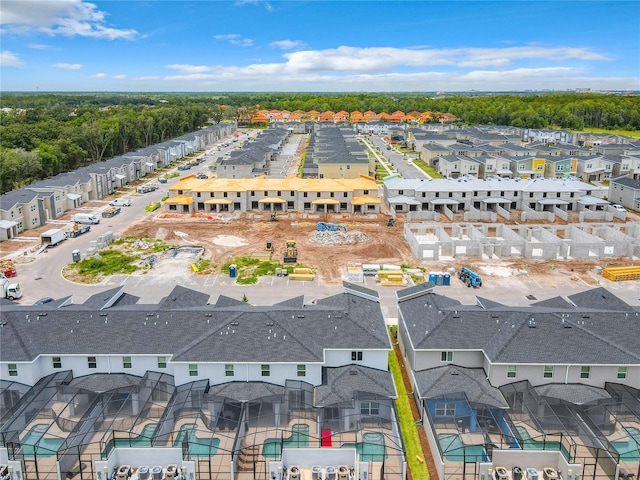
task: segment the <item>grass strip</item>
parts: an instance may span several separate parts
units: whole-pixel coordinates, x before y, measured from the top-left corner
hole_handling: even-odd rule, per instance
[[[407,392],[405,388],[403,379],[398,360],[394,351],[389,351],[389,364],[394,380],[398,394],[398,398],[396,402],[401,431],[406,452],[407,460],[413,480],[429,480],[430,476],[426,465],[417,428],[423,428],[416,426],[411,409]],[[418,457],[424,460],[422,462],[418,461]]]

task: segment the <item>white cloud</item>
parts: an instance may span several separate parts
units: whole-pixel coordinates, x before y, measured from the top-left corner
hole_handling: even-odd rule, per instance
[[[133,79],[142,81],[157,80],[161,78],[158,76],[139,76],[141,77],[136,77]]]
[[[106,13],[97,9],[97,5],[79,0],[28,0],[3,0],[0,4],[0,17],[3,25],[8,25],[7,31],[14,33],[29,33],[35,30],[51,35],[78,36],[111,39],[132,39],[138,36],[138,32],[132,29],[117,29],[106,24]]]
[[[248,38],[244,38],[238,34],[219,34],[214,36],[214,39],[221,41],[226,41],[233,45],[243,46],[244,47],[248,47],[253,45],[253,40]]]
[[[98,73],[92,76],[95,78],[107,78],[109,75],[105,73]]]
[[[291,50],[303,47],[305,44],[304,42],[295,40],[290,40],[286,40],[274,41],[269,44],[270,47],[277,48],[284,50]]]
[[[48,50],[53,49],[53,47],[49,45],[43,44],[30,44],[29,43],[28,48],[38,50]]]
[[[173,64],[169,65],[166,65],[166,68],[177,70],[183,73],[198,73],[207,72],[211,71],[214,67],[208,66],[199,66],[184,64]]]
[[[63,63],[59,62],[59,63],[52,64],[52,67],[61,69],[72,70],[78,70],[82,68],[82,64],[75,64]]]
[[[125,74],[117,74],[119,75],[114,75],[113,78],[116,79],[122,79],[127,78],[127,75]]]
[[[0,51],[0,67],[13,67],[22,65],[23,63],[16,54],[10,51]]]

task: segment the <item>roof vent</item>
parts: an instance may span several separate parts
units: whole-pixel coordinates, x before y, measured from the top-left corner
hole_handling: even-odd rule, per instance
[[[232,321],[230,325],[233,326],[238,326],[239,324],[239,322],[235,321],[233,323]]]
[[[305,318],[305,316],[303,315],[297,315],[297,318]]]
[[[270,321],[271,322],[267,322],[266,325],[269,326],[273,326],[274,324],[274,322]]]
[[[210,313],[205,313],[205,317],[212,317],[212,314]]]
[[[355,370],[350,370],[349,373],[351,375],[358,375],[358,372]]]
[[[533,318],[531,318],[528,323],[529,328],[535,328],[536,326],[535,319]]]

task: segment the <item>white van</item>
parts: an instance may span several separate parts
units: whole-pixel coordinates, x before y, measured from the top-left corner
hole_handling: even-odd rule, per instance
[[[131,200],[127,198],[117,198],[119,199],[115,199],[110,202],[109,203],[110,206],[115,206],[120,207],[127,206],[125,207],[131,206]]]
[[[86,214],[76,214],[71,216],[71,221],[76,223],[85,224],[98,224],[100,223],[100,219],[96,215]]]

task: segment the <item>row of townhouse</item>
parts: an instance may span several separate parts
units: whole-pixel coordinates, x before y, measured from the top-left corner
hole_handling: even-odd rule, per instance
[[[431,121],[436,117],[440,119],[444,122],[451,122],[455,120],[455,116],[447,113],[440,113],[411,111],[407,113],[400,111],[396,111],[390,114],[385,112],[376,113],[370,110],[363,112],[357,110],[352,112],[348,112],[344,110],[334,112],[329,110],[322,112],[313,110],[306,112],[302,110],[297,110],[293,112],[286,110],[258,110],[253,115],[240,119],[244,121],[251,120],[252,123],[270,123],[281,122],[285,123],[310,121],[314,122],[333,123],[378,123],[382,122],[387,123],[405,123],[420,124]]]
[[[29,479],[70,479],[80,470],[84,478],[100,478],[125,464],[133,467],[174,464],[188,478],[260,479],[285,478],[291,465],[311,470],[312,465],[346,465],[354,480],[404,479],[406,469],[394,402],[397,394],[388,363],[391,345],[377,292],[345,282],[343,292],[305,305],[302,296],[270,306],[254,306],[222,295],[209,305],[210,295],[178,286],[158,304],[137,304],[138,298],[116,289],[97,294],[77,306],[67,297],[36,308],[3,303],[2,342],[0,372],[2,412],[0,419],[0,460]]]
[[[560,296],[536,302],[526,307],[513,307],[479,297],[473,306],[435,293],[432,283],[398,291],[398,341],[410,374],[413,390],[434,456],[439,478],[492,478],[492,471],[505,466],[509,474],[513,465],[540,471],[549,467],[564,478],[607,479],[632,478],[640,471],[640,336],[628,334],[637,329],[640,312],[601,287],[566,297]]]
[[[40,227],[50,220],[58,218],[68,211],[79,207],[85,202],[102,199],[127,184],[168,166],[173,162],[195,152],[203,150],[206,146],[231,134],[237,129],[234,123],[213,126],[158,144],[90,165],[37,182],[23,188],[5,193],[0,198],[0,241],[8,240],[29,229]]]
[[[317,125],[311,132],[303,169],[303,178],[357,178],[361,175],[375,176],[375,157],[369,154],[368,148],[356,136],[352,128],[330,125]]]
[[[630,146],[611,148],[598,147],[588,150],[569,145],[528,145],[524,146],[511,143],[504,143],[498,146],[482,144],[476,145],[455,142],[447,145],[435,143],[425,144],[420,152],[421,157],[437,170],[442,176],[455,178],[469,174],[483,178],[493,176],[531,178],[563,178],[575,176],[587,181],[599,181],[608,180],[613,177],[640,172],[640,148]]]
[[[233,150],[227,155],[218,159],[216,169],[218,178],[252,178],[270,173],[271,162],[278,158],[283,148],[291,134],[291,129],[276,127],[272,127],[257,134],[253,139],[243,144],[239,149]]]
[[[538,179],[502,178],[496,177],[483,179],[468,175],[455,179],[403,179],[394,175],[385,178],[383,182],[384,196],[391,210],[398,212],[441,211],[446,207],[454,212],[475,210],[488,211],[496,211],[498,207],[509,210],[553,211],[556,207],[566,211],[578,211],[582,209],[601,209],[610,203],[602,198],[603,191],[591,185],[575,179]]]
[[[333,213],[379,213],[382,201],[381,193],[373,177],[361,175],[357,178],[322,179],[304,179],[297,177],[275,178],[260,177],[244,179],[230,179],[214,178],[202,180],[190,175],[168,188],[169,196],[164,203],[165,211],[180,213],[209,212],[215,213],[256,211],[265,212],[285,212],[289,211]]]

